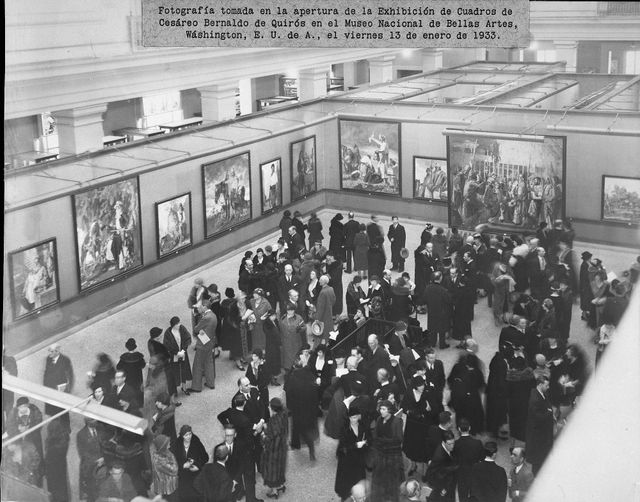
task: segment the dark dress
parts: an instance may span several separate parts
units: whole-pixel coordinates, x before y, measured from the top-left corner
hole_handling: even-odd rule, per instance
[[[450,405],[455,411],[457,420],[464,417],[470,421],[472,434],[478,434],[484,430],[484,411],[481,399],[480,392],[485,385],[483,374],[479,367],[479,363],[477,357],[472,354],[465,354],[461,358],[453,367],[448,379],[448,383],[451,390],[451,398]]]
[[[257,370],[253,367],[253,363],[248,364],[245,376],[248,378],[251,385],[257,387],[260,398],[260,402],[263,407],[261,411],[263,417],[269,417],[269,391],[268,386],[270,382],[271,376],[268,372],[264,363],[257,366]]]
[[[381,281],[383,273],[385,266],[386,258],[384,252],[380,247],[373,246],[369,248],[367,253],[368,271],[368,276],[370,277],[376,274]]]
[[[335,257],[340,261],[344,261],[344,246],[345,242],[344,229],[344,224],[340,221],[334,216],[331,221],[329,232],[330,237],[329,250],[333,252]]]
[[[521,357],[516,357],[510,360],[510,368],[507,372],[508,408],[508,412],[511,437],[524,442],[526,438],[526,427],[529,395],[531,391],[535,386],[535,381],[532,369],[526,365],[525,359]]]
[[[404,472],[402,456],[402,419],[392,416],[385,422],[380,416],[376,422],[373,435],[373,441],[375,456],[371,482],[371,501],[388,501],[397,502],[399,495],[399,485],[404,479]]]
[[[355,234],[353,243],[354,249],[353,253],[354,265],[353,269],[356,271],[368,269],[368,251],[370,244],[368,236],[364,230]]]
[[[507,377],[508,365],[504,357],[500,352],[496,352],[489,365],[489,375],[487,383],[486,396],[486,404],[487,408],[486,419],[486,427],[488,432],[496,436],[501,426],[507,422],[508,393],[507,392]],[[528,392],[526,396],[528,399]]]
[[[179,436],[174,446],[173,450],[178,466],[178,500],[181,502],[198,502],[202,500],[202,496],[194,489],[194,482],[196,478],[200,473],[203,467],[209,461],[209,456],[204,446],[199,438],[194,433],[187,452],[184,447],[183,436]],[[193,459],[193,464],[199,469],[194,472],[183,467],[187,459]]]
[[[427,462],[428,456],[426,437],[430,426],[436,423],[437,415],[441,411],[438,405],[435,392],[425,389],[417,401],[415,395],[412,389],[408,389],[404,397],[402,404],[402,408],[407,415],[403,441],[403,452],[409,459],[415,462]]]
[[[263,439],[263,446],[261,466],[262,466],[262,476],[265,485],[271,488],[276,488],[285,484],[286,480],[286,465],[288,446],[288,419],[286,410],[273,414],[269,419]]]
[[[241,315],[238,306],[238,301],[235,299],[231,299],[226,306],[225,304],[222,331],[222,336],[225,341],[226,346],[230,352],[230,357],[233,359],[240,359],[243,355],[243,348],[241,336]]]
[[[318,425],[317,420],[318,400],[318,396],[313,373],[307,367],[293,369],[285,384],[286,400],[287,406],[291,412],[292,423],[291,436],[291,443],[293,448],[299,448],[301,436],[312,453],[314,447],[314,442],[318,437]]]
[[[127,352],[122,354],[116,366],[117,369],[125,372],[126,378],[126,383],[132,387],[137,392],[139,404],[143,402],[143,394],[142,390],[143,380],[143,370],[146,364],[143,354],[137,351],[135,352]]]
[[[353,485],[366,478],[366,464],[365,459],[367,444],[362,448],[357,448],[357,443],[364,440],[368,440],[368,434],[365,426],[361,423],[359,423],[357,436],[351,427],[349,422],[345,422],[341,430],[336,454],[338,459],[334,489],[337,494],[343,499],[347,498]]]
[[[69,445],[69,432],[58,418],[49,424],[48,428],[45,449],[45,469],[47,480],[47,488],[51,495],[51,502],[68,502],[69,498],[69,484],[67,464],[67,453]]]

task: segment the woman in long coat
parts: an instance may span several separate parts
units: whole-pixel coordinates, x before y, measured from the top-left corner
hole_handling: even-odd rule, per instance
[[[297,354],[306,342],[306,327],[304,321],[301,316],[295,313],[296,306],[288,301],[286,308],[286,314],[280,319],[280,331],[282,344],[281,348],[282,356],[282,367],[289,371]]]
[[[262,434],[263,441],[262,460],[261,462],[263,482],[270,489],[267,495],[271,498],[277,498],[278,494],[286,489],[285,485],[286,479],[286,465],[288,446],[288,419],[287,412],[284,408],[282,401],[278,398],[273,398],[269,403],[271,414],[266,427]]]
[[[393,405],[387,400],[380,402],[379,408],[380,416],[377,420],[373,432],[373,444],[375,457],[371,481],[371,501],[397,502],[399,495],[399,485],[404,479],[404,471],[402,457],[402,447],[403,435],[401,418],[393,416]]]
[[[263,408],[262,415],[266,418],[269,414],[269,391],[268,386],[271,380],[271,376],[266,369],[264,352],[260,349],[254,348],[252,352],[251,360],[249,364],[245,375],[249,380],[250,384],[258,389]]]
[[[164,331],[163,344],[169,352],[171,358],[169,362],[169,369],[172,373],[174,381],[184,389],[186,382],[192,380],[192,371],[187,350],[192,341],[191,335],[186,327],[181,324],[179,317],[175,316],[170,319],[170,326]],[[176,341],[176,335],[180,340],[180,345]],[[178,353],[182,353],[181,357]]]
[[[244,298],[236,298],[233,288],[227,288],[225,294],[228,297],[222,302],[223,310],[223,318],[222,337],[230,353],[229,355],[230,359],[234,360],[237,368],[243,371],[245,370],[243,355],[243,345],[241,337],[242,313],[247,310]]]
[[[162,434],[158,434],[153,440],[150,446],[151,468],[153,480],[153,484],[152,489],[155,494],[160,495],[166,498],[174,493],[178,487],[178,465],[175,456],[170,450],[170,438]]]
[[[365,455],[367,450],[367,446],[370,441],[368,428],[361,421],[362,417],[361,412],[357,407],[351,407],[348,412],[348,422],[344,423],[340,433],[339,441],[336,454],[338,458],[334,490],[341,498],[344,501],[349,498],[351,489],[355,484],[366,478],[366,466]]]
[[[528,403],[531,390],[535,387],[535,383],[533,371],[527,364],[523,354],[519,353],[510,359],[510,367],[506,375],[508,395],[508,405],[509,427],[511,437],[520,441],[526,441],[526,426],[528,411]]]
[[[282,343],[281,339],[279,322],[276,314],[272,309],[268,318],[264,322],[263,327],[266,338],[265,370],[271,377],[271,385],[279,385],[277,378],[281,371],[281,347]]]
[[[253,297],[250,301],[250,307],[254,315],[256,320],[251,334],[252,348],[264,350],[266,346],[266,336],[263,328],[263,324],[272,305],[266,300],[264,290],[261,288],[256,288],[253,292]]]
[[[508,299],[510,294],[515,288],[515,281],[508,269],[507,265],[502,263],[496,263],[493,269],[491,282],[494,286],[493,299],[493,313],[496,326],[502,326],[504,321],[504,313],[509,310]]]
[[[343,216],[341,213],[337,213],[332,219],[330,224],[329,233],[330,237],[329,250],[333,252],[335,257],[342,262],[344,261],[344,248],[345,238],[344,231]]]
[[[181,502],[198,502],[202,500],[201,495],[195,491],[193,484],[204,464],[208,463],[209,457],[204,446],[199,438],[192,431],[191,426],[185,424],[180,429],[179,435],[173,451],[178,467],[178,500]]]
[[[508,363],[500,351],[496,352],[489,365],[489,373],[486,392],[486,428],[489,433],[497,437],[501,426],[507,423],[508,393],[507,377]],[[528,392],[524,399],[528,399]]]
[[[484,430],[484,419],[485,417],[480,394],[485,385],[484,378],[477,355],[470,353],[466,353],[461,356],[459,360],[453,367],[447,381],[451,390],[451,400],[449,406],[455,410],[457,420],[465,416],[470,422],[472,435],[480,433]]]
[[[386,259],[382,244],[384,240],[383,236],[378,236],[376,242],[371,245],[367,253],[368,271],[369,277],[376,275],[380,278],[382,278],[384,269],[385,269]]]
[[[364,224],[360,224],[359,231],[354,237],[353,246],[354,271],[363,278],[366,278],[366,272],[368,269],[368,251],[370,246],[370,242],[366,231],[366,227]]]
[[[323,227],[321,221],[317,217],[316,213],[311,213],[310,218],[307,224],[307,230],[309,233],[309,249],[312,248],[316,241],[322,242],[324,237],[322,233]],[[300,234],[304,237],[304,233]]]
[[[58,417],[48,425],[47,436],[45,444],[45,468],[47,480],[47,488],[51,495],[51,502],[67,502],[69,499],[69,484],[67,464],[67,454],[69,443],[69,433]]]

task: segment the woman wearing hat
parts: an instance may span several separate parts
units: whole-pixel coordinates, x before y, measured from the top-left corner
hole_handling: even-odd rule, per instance
[[[335,257],[342,262],[344,262],[344,250],[345,238],[344,231],[343,216],[341,213],[337,213],[331,220],[329,231],[330,239],[329,250],[332,251]]]
[[[291,367],[297,354],[306,342],[306,327],[304,321],[300,315],[296,313],[296,305],[287,301],[286,308],[286,313],[281,319],[279,324],[282,343],[282,367],[288,371]]]
[[[403,430],[402,419],[394,415],[395,408],[389,400],[382,400],[378,406],[380,415],[376,421],[373,433],[374,463],[371,481],[372,492],[371,500],[398,501],[398,488],[404,477],[404,471],[402,455]]]
[[[176,386],[180,386],[185,394],[190,395],[185,387],[185,383],[192,379],[192,371],[187,350],[191,343],[191,335],[185,326],[181,324],[179,317],[175,316],[170,319],[170,326],[165,330],[164,334],[163,343],[169,352],[171,358],[168,366],[173,375]]]
[[[143,393],[142,389],[143,379],[143,370],[146,364],[143,354],[137,351],[136,352],[137,346],[135,339],[129,338],[125,344],[126,352],[120,355],[120,358],[116,366],[116,369],[124,371],[126,376],[126,383],[132,387],[136,392],[139,404],[143,402]]]
[[[310,216],[306,228],[309,234],[308,236],[309,240],[309,248],[310,250],[317,241],[322,242],[324,237],[322,233],[323,228],[322,224],[320,220],[314,211]],[[304,232],[297,228],[297,232],[304,237]]]
[[[173,451],[178,467],[178,500],[181,502],[198,502],[202,500],[201,495],[196,492],[193,486],[193,483],[203,466],[210,459],[201,441],[192,431],[192,426],[184,424],[180,429],[179,435]]]
[[[277,499],[280,493],[286,491],[286,464],[288,448],[288,427],[289,423],[287,412],[279,398],[272,398],[269,402],[270,417],[266,426],[262,433],[263,448],[261,461],[263,482],[269,489],[267,497]]]
[[[370,440],[368,428],[362,422],[362,413],[360,409],[351,405],[348,410],[348,422],[344,423],[340,433],[339,441],[336,454],[338,460],[334,487],[334,491],[340,496],[343,501],[348,499],[353,485],[366,478],[366,467],[365,456]]]
[[[268,313],[271,308],[270,303],[266,300],[264,290],[261,288],[254,288],[252,295],[253,297],[250,301],[250,309],[252,310],[255,317],[255,322],[251,334],[251,345],[253,349],[259,349],[264,350],[266,345],[266,338],[263,327],[263,323],[268,317]]]
[[[163,496],[165,499],[172,495],[178,488],[178,473],[179,471],[178,464],[174,455],[170,450],[170,438],[162,434],[154,438],[150,446],[151,466],[152,476],[153,482],[152,489],[155,494]],[[172,497],[168,500],[174,500]]]
[[[363,279],[367,279],[368,261],[368,250],[370,246],[370,242],[365,224],[361,223],[359,226],[359,232],[354,236],[353,245],[353,249],[354,271]]]

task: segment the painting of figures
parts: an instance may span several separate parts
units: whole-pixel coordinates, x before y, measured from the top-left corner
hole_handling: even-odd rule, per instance
[[[640,224],[640,178],[623,177],[603,175],[602,214],[602,220],[636,224]]]
[[[278,158],[260,165],[261,182],[262,212],[263,214],[273,210],[282,205],[282,191],[281,168],[281,159]]]
[[[483,134],[476,136],[472,134],[447,136],[449,175],[449,225],[472,230],[479,224],[487,224],[500,231],[534,230],[544,221],[552,228],[554,220],[564,218],[565,137],[537,136],[535,141],[522,139],[502,139],[498,133],[494,139]]]
[[[301,198],[313,193],[317,190],[316,160],[316,152],[315,135],[296,142],[291,143],[291,201]]]
[[[206,223],[205,236],[207,238],[229,229],[246,221],[251,218],[251,193],[250,170],[250,155],[248,151],[244,153],[208,164],[203,165],[203,189],[205,201],[205,219]]]
[[[80,290],[84,290],[110,279],[124,274],[142,265],[142,254],[138,178],[136,177],[89,190],[73,197],[74,221],[75,221]]]
[[[42,309],[59,302],[58,273],[56,242],[54,238],[8,253],[11,284],[11,293],[13,316],[14,320],[36,313]]]
[[[400,195],[400,124],[396,122],[387,122],[360,120],[339,120],[339,127],[341,172],[341,185],[342,189],[393,195]]]
[[[156,203],[157,240],[158,252],[158,257],[162,258],[174,252],[191,245],[191,194],[187,193],[164,201]]]
[[[414,156],[414,198],[419,199],[426,199],[432,201],[437,201],[446,202],[448,197],[447,179],[448,180],[446,159],[422,157]]]

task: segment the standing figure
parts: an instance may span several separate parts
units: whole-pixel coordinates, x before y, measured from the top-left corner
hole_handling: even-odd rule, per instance
[[[193,375],[192,386],[189,391],[201,392],[202,388],[203,376],[208,388],[215,389],[215,360],[213,352],[216,344],[216,338],[215,334],[217,323],[216,317],[210,309],[205,306],[199,307],[201,318],[194,328],[195,348],[195,353],[193,365]]]
[[[262,433],[263,449],[261,462],[262,468],[262,475],[264,483],[269,489],[267,496],[271,498],[278,498],[279,493],[286,491],[286,469],[288,446],[288,420],[287,411],[284,407],[282,401],[278,398],[272,398],[269,403],[270,415],[266,428]]]
[[[361,480],[366,479],[366,468],[365,455],[369,441],[369,432],[362,422],[362,413],[360,409],[350,405],[348,412],[348,422],[344,423],[341,430],[336,455],[338,460],[334,490],[343,501],[348,499],[352,487]]]
[[[387,233],[387,237],[391,244],[391,250],[392,270],[395,270],[399,272],[403,272],[405,259],[401,255],[401,250],[406,246],[406,232],[404,226],[399,224],[399,220],[397,216],[392,216],[392,223]]]
[[[553,445],[554,437],[554,413],[550,402],[547,396],[549,389],[549,378],[545,375],[539,375],[536,379],[536,388],[531,390],[528,409],[526,429],[526,459],[531,464],[533,474],[536,475],[550,451]]]
[[[69,432],[68,425],[63,422],[60,418],[50,422],[47,428],[47,437],[45,445],[45,471],[47,479],[47,488],[51,495],[51,502],[68,502],[70,491],[67,464],[67,455],[69,443]]]
[[[371,481],[372,489],[371,498],[375,501],[387,501],[398,502],[398,487],[404,479],[404,472],[402,458],[402,447],[403,435],[401,418],[393,415],[394,406],[389,400],[383,400],[379,405],[379,416],[376,422],[373,432],[374,463]]]
[[[164,332],[163,344],[169,352],[170,357],[169,364],[169,369],[172,373],[176,386],[180,385],[183,391],[188,395],[188,392],[185,387],[186,382],[192,380],[192,376],[191,367],[187,350],[191,343],[191,335],[185,326],[181,324],[179,317],[175,316],[170,319],[170,325]]]
[[[451,391],[451,397],[450,406],[455,410],[457,419],[464,417],[468,418],[470,422],[472,435],[484,431],[484,411],[480,394],[485,385],[484,377],[481,369],[479,360],[475,354],[468,352],[461,356],[457,363],[453,367],[447,380]]]
[[[43,380],[43,386],[67,393],[72,393],[74,382],[74,374],[71,360],[60,352],[60,346],[57,342],[49,346]],[[63,410],[50,404],[45,404],[45,414],[52,416]],[[62,423],[66,425],[66,427],[70,432],[70,421],[69,414],[65,414],[60,417]]]

